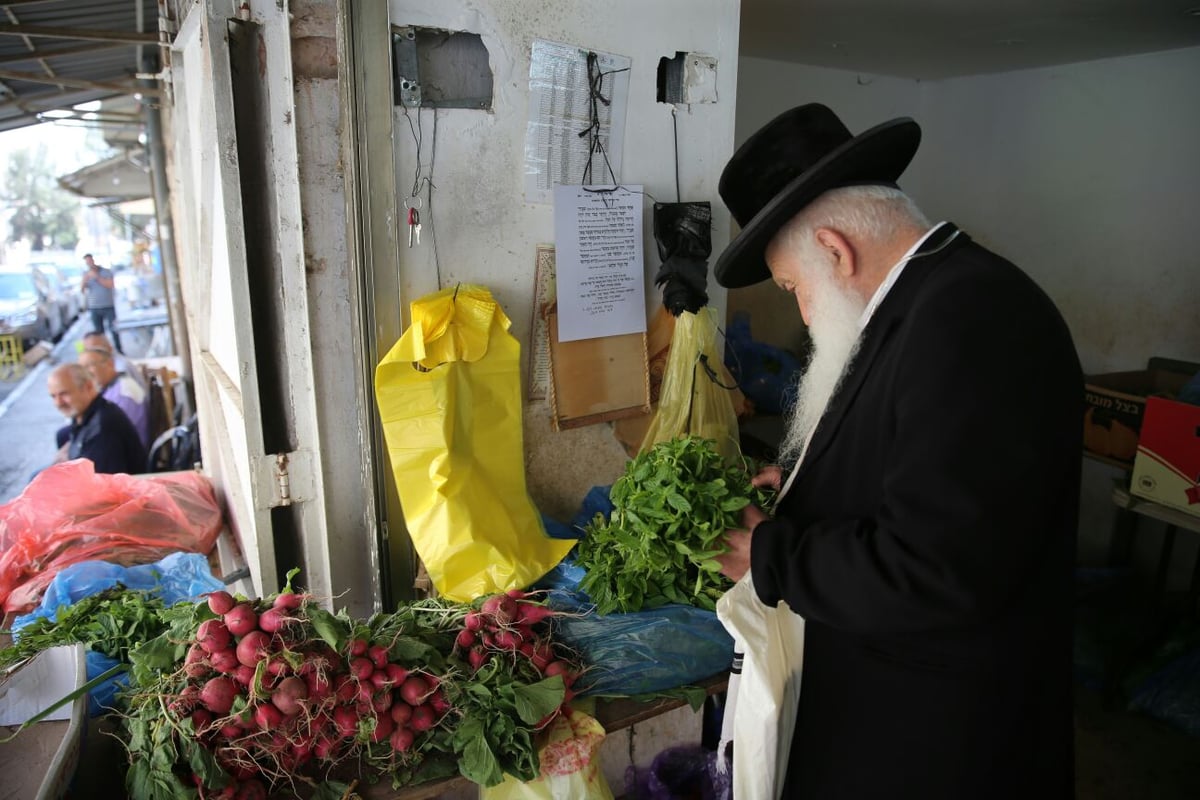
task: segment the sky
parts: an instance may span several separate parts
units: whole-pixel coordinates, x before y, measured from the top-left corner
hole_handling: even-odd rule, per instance
[[[89,129],[76,122],[72,123],[43,123],[7,131],[0,132],[0,166],[7,163],[10,153],[21,149],[35,147],[40,143],[46,143],[47,156],[53,160],[56,172],[63,174],[71,172],[97,160],[96,153],[84,145]]]

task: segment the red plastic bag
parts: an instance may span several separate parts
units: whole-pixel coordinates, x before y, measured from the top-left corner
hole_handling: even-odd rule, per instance
[[[134,477],[124,474],[96,474],[91,460],[79,459],[58,464],[42,471],[17,498],[0,507],[0,604],[6,612],[24,612],[36,605],[46,586],[62,568],[81,561],[98,559],[128,566],[152,562],[176,551],[209,553],[223,525],[222,513],[208,479],[194,471]]]

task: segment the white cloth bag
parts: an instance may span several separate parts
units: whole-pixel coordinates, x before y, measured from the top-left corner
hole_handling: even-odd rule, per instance
[[[755,592],[751,575],[747,574],[717,602],[717,616],[735,641],[735,668],[729,682],[719,753],[725,753],[728,741],[733,740],[733,800],[779,800],[786,775],[801,683],[805,621],[782,600],[774,609],[762,603]],[[736,664],[740,657],[742,671],[737,675]]]

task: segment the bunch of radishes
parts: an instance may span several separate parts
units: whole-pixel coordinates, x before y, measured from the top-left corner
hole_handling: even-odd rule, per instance
[[[535,677],[550,677],[561,674],[565,688],[564,705],[574,697],[573,684],[583,671],[581,665],[561,647],[553,643],[544,624],[557,613],[547,606],[534,600],[536,594],[515,589],[503,594],[490,595],[479,602],[479,609],[466,613],[463,630],[456,637],[456,646],[465,656],[472,670],[477,672],[495,658],[504,658],[533,667]]]
[[[387,645],[353,637],[340,653],[314,634],[305,614],[306,595],[281,593],[268,605],[236,600],[224,591],[208,595],[208,606],[217,617],[201,623],[185,657],[182,670],[187,683],[168,708],[176,718],[190,719],[196,736],[212,752],[217,763],[235,778],[235,783],[208,797],[252,799],[262,786],[255,778],[261,775],[274,782],[309,764],[327,767],[364,748],[379,744],[403,758],[420,735],[432,729],[450,711],[437,675],[391,662]]]

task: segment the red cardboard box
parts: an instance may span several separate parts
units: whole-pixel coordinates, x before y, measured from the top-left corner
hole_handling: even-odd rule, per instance
[[[1200,406],[1153,397],[1148,397],[1146,404],[1131,481],[1131,493],[1200,516]]]

